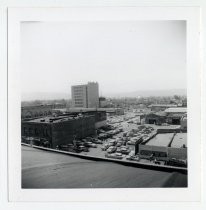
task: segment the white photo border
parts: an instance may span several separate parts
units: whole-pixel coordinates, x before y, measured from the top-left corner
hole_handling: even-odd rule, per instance
[[[8,11],[8,185],[9,201],[33,201],[74,202],[87,201],[95,202],[99,201],[128,202],[138,201],[145,202],[201,202],[201,153],[200,130],[201,126],[200,121],[201,116],[200,107],[200,79],[201,75],[200,68],[200,44],[199,46],[200,37],[199,33],[200,27],[200,7],[99,7],[85,8],[9,8]],[[110,21],[114,20],[118,21],[133,20],[185,20],[187,23],[187,86],[188,108],[188,188],[137,188],[133,189],[129,188],[109,189],[21,189],[21,146],[20,142],[21,122],[21,101],[20,82],[21,82],[19,65],[20,45],[20,23],[23,21],[82,21]]]

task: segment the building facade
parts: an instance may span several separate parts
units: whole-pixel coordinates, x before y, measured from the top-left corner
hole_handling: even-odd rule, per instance
[[[98,108],[99,106],[99,87],[97,82],[89,82],[88,84],[84,85],[79,85],[73,86],[71,87],[72,103],[72,107],[81,108]]]
[[[160,125],[166,122],[166,114],[163,112],[152,112],[148,114],[145,116],[145,123],[148,124],[153,124]]]
[[[23,141],[29,138],[36,142],[34,144],[42,146],[46,141],[48,146],[52,148],[56,148],[57,145],[65,145],[73,142],[74,139],[78,139],[88,137],[86,136],[91,136],[95,134],[95,117],[93,116],[63,116],[61,117],[48,117],[40,118],[28,121],[22,121],[21,129],[22,139]]]
[[[106,126],[107,122],[107,118],[106,111],[105,109],[97,108],[99,109],[93,108],[71,108],[67,110],[68,115],[69,114],[73,114],[77,115],[80,114],[85,116],[89,115],[93,115],[95,118],[95,128],[98,129],[98,128]]]
[[[174,104],[152,104],[147,107],[150,108],[152,112],[153,111],[158,112],[159,111],[163,111],[169,108],[176,107],[178,106]]]
[[[184,133],[177,129],[174,133],[165,133],[163,128],[163,130],[161,130],[161,129],[157,131],[156,135],[144,142],[140,143],[138,150],[134,152],[136,153],[140,152],[139,153],[140,158],[149,159],[151,158],[164,161],[168,161],[173,159],[186,160],[187,160],[187,133],[184,132]],[[169,131],[166,128],[165,131]]]
[[[87,107],[88,105],[87,89],[87,85],[75,85],[77,86],[73,86],[71,87],[72,99],[72,107],[78,107],[76,108],[81,107],[79,108],[83,107]]]

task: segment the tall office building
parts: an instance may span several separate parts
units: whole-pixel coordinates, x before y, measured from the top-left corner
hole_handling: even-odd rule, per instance
[[[73,86],[71,87],[72,99],[72,105],[73,107],[84,108],[98,108],[99,106],[99,87],[97,82],[88,82],[88,84],[84,85],[79,85]]]

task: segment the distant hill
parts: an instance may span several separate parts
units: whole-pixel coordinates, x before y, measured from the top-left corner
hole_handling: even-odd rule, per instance
[[[118,93],[111,93],[105,94],[105,97],[118,97],[116,98],[125,97],[138,97],[138,96],[142,97],[159,96],[165,96],[182,95],[186,95],[187,93],[186,89],[175,89],[173,90],[141,90],[132,92]]]
[[[53,93],[55,92],[36,92],[34,93],[22,93],[21,97],[21,101],[25,101],[40,100],[45,100],[62,99],[69,99],[70,97],[71,96],[67,93],[59,92]]]
[[[182,95],[186,95],[186,89],[176,89],[172,90],[147,90],[130,92],[120,93],[107,93],[103,94],[105,98],[110,97],[120,98],[123,97],[136,97],[140,96],[141,97],[160,96],[165,96]],[[22,93],[22,98],[21,96],[22,101],[40,100],[44,100],[63,99],[69,99],[71,98],[71,94],[70,93],[58,92],[54,93],[42,92],[37,92],[35,93]]]

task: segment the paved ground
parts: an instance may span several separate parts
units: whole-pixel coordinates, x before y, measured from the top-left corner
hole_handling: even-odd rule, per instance
[[[126,166],[119,164],[101,161],[92,161],[57,153],[49,152],[44,151],[28,147],[22,146],[22,188],[137,188],[144,187],[142,188],[151,187],[187,187],[187,176],[179,173],[172,173],[156,171],[132,167]]]

